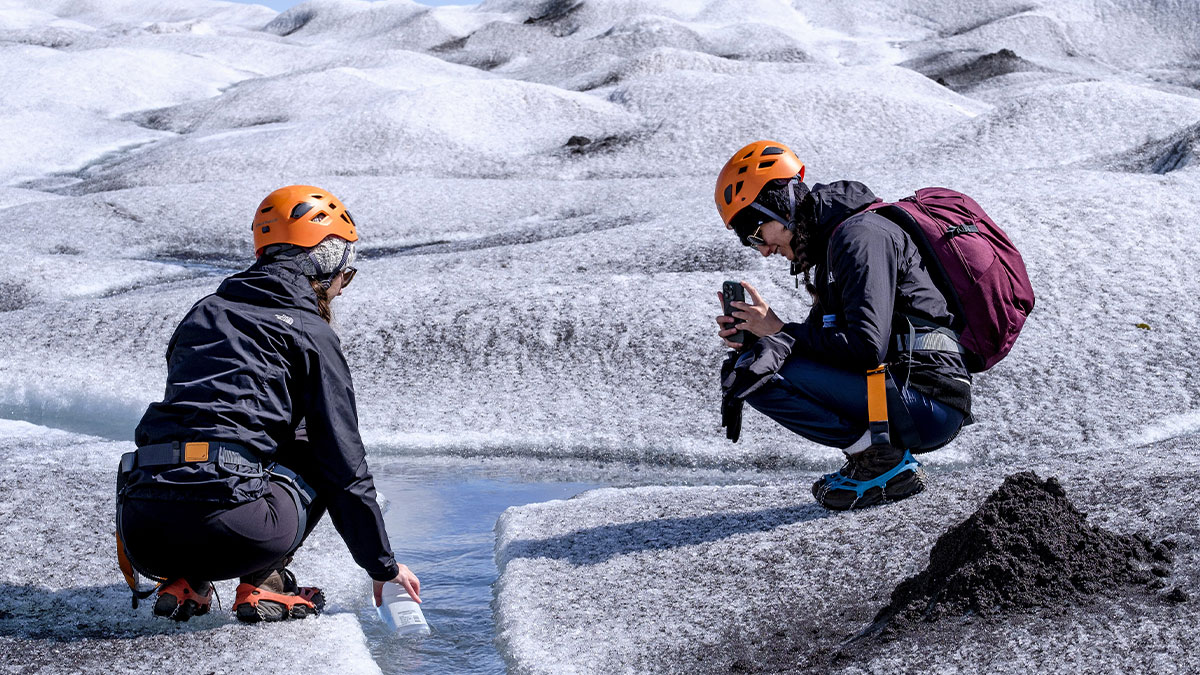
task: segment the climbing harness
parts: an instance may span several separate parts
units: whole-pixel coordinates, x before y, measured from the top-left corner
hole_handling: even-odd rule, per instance
[[[307,515],[317,492],[298,475],[284,466],[273,463],[265,467],[255,453],[239,444],[227,442],[173,442],[140,446],[136,451],[124,453],[121,460],[116,485],[116,536],[118,564],[132,595],[131,604],[135,610],[141,601],[149,597],[168,583],[168,579],[148,573],[144,565],[139,565],[125,547],[122,523],[122,509],[130,477],[135,471],[150,468],[159,469],[194,464],[210,463],[215,465],[222,474],[244,478],[263,478],[269,475],[271,482],[281,486],[294,501],[297,511],[298,527],[290,551],[299,547],[307,530]]]

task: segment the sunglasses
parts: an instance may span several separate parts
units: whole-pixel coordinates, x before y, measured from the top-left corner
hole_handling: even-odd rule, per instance
[[[738,236],[740,241],[744,246],[751,247],[759,247],[767,245],[763,232],[763,228],[771,219],[760,216],[745,218],[738,222],[734,223],[733,228]]]
[[[760,225],[750,234],[745,237],[745,241],[747,245],[757,247],[766,246],[767,244],[765,240],[762,236],[762,225]]]
[[[347,267],[342,270],[343,279],[342,280],[342,288],[349,286],[357,271],[356,267]]]
[[[773,211],[756,203],[752,203],[747,209],[735,216],[735,220],[734,229],[738,234],[744,246],[762,247],[768,245],[762,233],[764,225],[773,221],[786,225],[788,221]]]

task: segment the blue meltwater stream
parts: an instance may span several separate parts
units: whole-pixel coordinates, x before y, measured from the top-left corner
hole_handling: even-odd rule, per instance
[[[376,488],[388,499],[385,520],[398,562],[408,565],[421,579],[423,610],[432,634],[420,639],[389,634],[369,602],[359,613],[373,656],[383,673],[503,673],[506,667],[493,642],[495,630],[491,606],[497,570],[494,560],[495,524],[502,511],[511,506],[568,498],[601,485],[586,483],[556,482],[530,482],[516,479],[455,475],[453,471],[397,473],[385,469],[375,475]]]

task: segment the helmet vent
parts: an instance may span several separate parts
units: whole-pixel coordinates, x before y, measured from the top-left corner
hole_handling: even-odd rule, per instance
[[[344,212],[340,214],[341,219],[347,223],[352,224],[350,220],[347,216],[345,212]]]
[[[319,194],[314,194],[309,196],[313,197],[312,198],[320,200],[324,198],[324,196]]]
[[[740,194],[741,191],[743,186],[743,181],[737,181],[736,185],[734,190],[735,194]]]
[[[270,226],[266,225],[265,225],[261,227],[261,231],[264,235],[270,231]]]
[[[297,219],[303,216],[313,209],[313,205],[306,202],[303,202],[296,205],[292,210],[290,214],[290,219]]]
[[[268,206],[264,208],[259,211],[264,214],[270,211],[275,207],[273,206]]]
[[[329,216],[324,212],[320,212],[314,216],[310,221],[315,224],[319,224],[325,221]]]
[[[762,156],[779,155],[784,154],[784,149],[774,146],[770,147],[766,148],[761,152]]]
[[[727,205],[731,205],[733,198],[733,185],[727,185],[724,191],[724,198]]]
[[[763,169],[771,167],[775,164],[775,159],[770,161],[762,162],[758,164],[758,169]]]
[[[738,173],[739,175],[744,173],[748,170],[748,166],[743,166],[739,168]],[[761,164],[760,167],[761,169]]]
[[[338,208],[337,207],[336,203],[332,202],[329,203],[329,207],[331,210],[335,210]]]
[[[753,156],[754,152],[752,150],[745,155],[744,155],[742,159],[748,159]]]

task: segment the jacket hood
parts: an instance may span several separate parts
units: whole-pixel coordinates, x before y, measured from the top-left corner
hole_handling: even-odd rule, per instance
[[[317,314],[318,310],[316,295],[307,278],[301,273],[299,262],[294,259],[269,259],[264,257],[255,262],[250,268],[225,279],[215,293],[221,297],[259,306],[307,310]]]
[[[875,202],[877,198],[864,184],[854,181],[837,181],[829,184],[815,184],[797,208],[799,221],[809,228],[811,245],[823,246],[837,226],[845,220]]]

